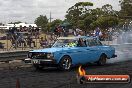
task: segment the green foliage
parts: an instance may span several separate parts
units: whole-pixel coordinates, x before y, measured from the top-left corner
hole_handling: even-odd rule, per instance
[[[58,19],[55,20],[51,22],[51,26],[52,28],[58,26],[62,23],[62,20]]]
[[[132,0],[120,0],[120,4],[121,8],[120,12],[120,16],[126,18],[132,19]]]
[[[104,29],[108,27],[112,27],[116,25],[118,25],[119,20],[117,16],[118,16],[118,12],[112,9],[114,8],[109,4],[105,4],[107,5],[102,6],[102,8],[90,9],[89,7],[93,6],[93,3],[89,2],[79,2],[77,3],[73,6],[68,9],[66,17],[69,22],[72,23],[73,26],[81,28],[82,30],[86,30],[89,31],[95,29],[96,27],[100,27]]]
[[[78,23],[79,23],[77,27],[83,29],[85,28],[84,24],[84,20],[79,20]]]
[[[104,16],[106,17],[103,16],[101,17],[100,17],[94,22],[93,22],[91,26],[94,28],[97,27],[102,27],[100,28],[105,29],[109,27],[113,27],[117,25],[118,25],[118,18],[113,16]]]
[[[89,7],[93,6],[93,3],[89,2],[79,2],[77,3],[73,6],[68,9],[66,16],[67,19],[72,25],[77,26],[81,24],[78,22],[83,22],[78,20],[81,20],[82,17],[81,16],[86,13],[88,12],[89,8]]]
[[[41,16],[37,17],[34,23],[38,26],[42,28],[42,31],[46,31],[47,30],[48,20],[46,16],[40,15]]]
[[[61,25],[65,25],[62,23],[69,23],[71,28],[71,25],[73,28],[77,28],[77,27],[83,30],[84,30],[88,31],[93,30],[97,27],[99,27],[103,29],[105,29],[109,27],[113,27],[119,25],[123,25],[124,21],[125,22],[129,20],[125,18],[126,17],[127,17],[131,19],[132,19],[132,0],[120,0],[120,3],[121,9],[122,10],[118,11],[113,10],[113,7],[109,4],[107,4],[103,6],[100,8],[91,9],[91,8],[93,5],[93,3],[89,2],[79,2],[69,8],[66,13],[68,13],[64,16],[67,18],[63,21],[59,19],[57,19],[53,21],[50,23],[48,23],[48,20],[46,16],[40,15],[37,19],[36,17],[35,23],[39,26],[41,26],[43,30],[48,30],[52,29],[57,26],[61,24]],[[121,19],[124,18],[126,19]]]

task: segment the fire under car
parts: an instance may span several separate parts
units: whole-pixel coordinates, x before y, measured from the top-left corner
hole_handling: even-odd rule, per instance
[[[105,65],[107,60],[108,59],[116,57],[118,55],[115,55],[115,48],[112,47],[107,45],[103,45],[97,38],[93,37],[84,36],[80,36],[78,37],[59,37],[55,43],[49,48],[40,49],[36,50],[29,51],[28,56],[28,60],[31,60],[32,65],[37,69],[43,69],[45,67],[50,67],[55,66],[60,69],[63,70],[70,70],[71,68],[72,67],[77,65],[80,64],[95,63],[97,63],[99,65]]]

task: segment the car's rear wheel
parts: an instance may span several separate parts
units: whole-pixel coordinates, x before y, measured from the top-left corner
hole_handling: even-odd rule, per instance
[[[62,70],[67,71],[71,69],[72,60],[71,59],[69,56],[66,56],[62,57],[62,58],[59,63],[59,69]]]
[[[107,56],[104,54],[103,53],[100,57],[99,61],[96,63],[99,65],[105,65],[107,60]]]

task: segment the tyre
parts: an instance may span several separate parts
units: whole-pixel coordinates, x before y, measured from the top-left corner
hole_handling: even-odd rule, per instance
[[[105,65],[107,60],[107,56],[104,54],[103,53],[100,57],[99,61],[96,63],[99,65]]]
[[[66,56],[62,57],[62,58],[59,63],[59,68],[60,70],[67,71],[71,69],[72,60],[71,59],[69,56]]]

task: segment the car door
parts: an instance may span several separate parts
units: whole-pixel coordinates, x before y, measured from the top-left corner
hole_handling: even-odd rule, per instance
[[[80,38],[79,38],[77,44],[77,48],[79,48],[75,51],[77,52],[76,59],[77,57],[76,62],[79,63],[84,64],[87,57],[86,58],[87,54],[86,48],[87,46],[85,40],[86,39]],[[80,39],[80,42],[79,40]]]
[[[86,63],[87,56],[87,52],[86,48],[88,47],[84,46],[85,47],[78,47],[78,51],[77,49],[78,55],[75,57],[78,58],[78,62],[83,64]]]
[[[96,40],[92,39],[87,39],[87,48],[86,49],[87,53],[87,57],[85,61],[88,62],[93,62],[98,60],[100,56],[100,52],[101,54],[99,46]]]

